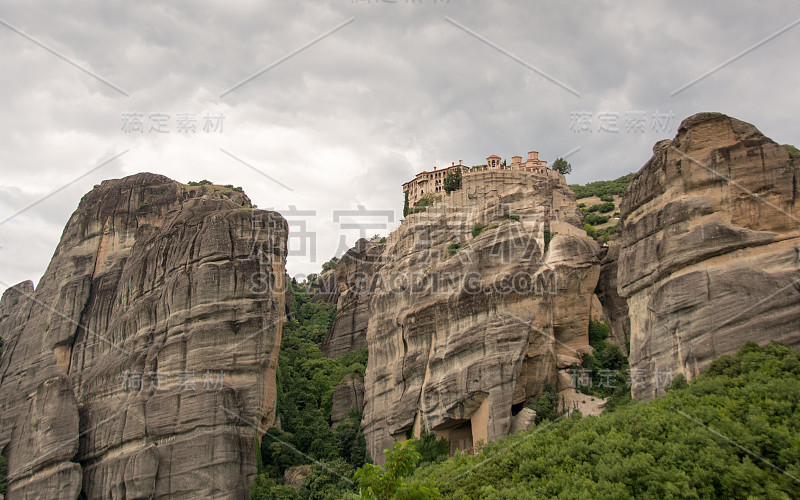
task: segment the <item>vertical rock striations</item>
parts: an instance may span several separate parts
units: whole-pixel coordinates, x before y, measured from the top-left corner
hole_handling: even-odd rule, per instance
[[[411,215],[389,236],[370,294],[367,340],[369,360],[365,378],[365,406],[363,424],[369,454],[378,462],[384,461],[382,450],[391,446],[392,441],[426,429],[449,439],[453,448],[471,450],[479,441],[492,441],[510,433],[512,418],[530,397],[540,393],[548,381],[562,391],[570,391],[571,379],[565,371],[590,349],[587,336],[591,302],[600,269],[597,244],[584,234],[574,196],[559,175],[540,177],[501,172],[464,176],[463,187],[423,213]],[[529,411],[515,427],[530,425]],[[552,240],[545,244],[545,229],[553,233]]]
[[[385,245],[377,245],[362,238],[342,256],[334,271],[336,280],[335,293],[329,292],[327,296],[334,296],[337,300],[337,313],[334,322],[331,326],[322,345],[323,352],[330,358],[338,357],[366,346],[366,333],[370,314],[369,303],[377,271],[381,264],[381,256]]]
[[[214,186],[189,187],[155,174],[142,174],[104,182],[85,196],[68,223],[51,262],[35,291],[29,281],[6,291],[0,304],[0,334],[5,342],[0,371],[0,448],[9,459],[9,498],[76,498],[81,491],[89,498],[246,498],[256,467],[254,445],[257,435],[274,423],[275,375],[284,307],[286,223],[277,213],[252,210],[246,195]]]
[[[632,384],[635,398],[648,399],[663,393],[664,380],[671,374],[682,373],[691,378],[721,355],[737,351],[747,340],[765,343],[773,340],[800,347],[800,233],[797,170],[785,148],[770,140],[751,125],[718,113],[701,113],[683,120],[675,139],[656,143],[653,156],[633,179],[624,196],[621,208],[623,229],[620,244],[617,279],[620,295],[626,297],[630,313],[631,344],[630,367],[645,376]]]

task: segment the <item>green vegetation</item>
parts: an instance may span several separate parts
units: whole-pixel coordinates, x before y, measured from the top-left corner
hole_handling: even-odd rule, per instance
[[[427,207],[433,204],[435,200],[434,196],[431,192],[427,194],[422,196],[418,202],[416,203],[414,207],[409,210],[409,214],[419,213],[427,210]]]
[[[615,195],[622,196],[634,175],[634,172],[613,180],[605,181],[597,181],[588,183],[584,185],[573,184],[569,186],[573,191],[578,199],[593,196],[603,197],[601,196]]]
[[[448,439],[442,438],[436,439],[435,435],[428,432],[428,430],[423,428],[420,434],[420,437],[416,444],[416,450],[420,453],[420,457],[421,464],[439,463],[448,457],[450,446]]]
[[[330,427],[331,400],[334,389],[345,376],[352,373],[364,374],[367,360],[367,347],[336,359],[327,359],[318,345],[324,338],[336,314],[335,306],[313,299],[306,287],[292,280],[290,284],[292,292],[291,317],[283,327],[277,382],[277,412],[280,416],[282,430],[270,429],[261,440],[261,457],[263,468],[251,491],[252,498],[297,498],[291,496],[281,497],[286,491],[282,485],[284,471],[289,467],[320,462],[334,470],[347,468],[344,484],[353,489],[350,478],[355,469],[366,462],[366,446],[360,424],[360,415],[353,413],[348,420],[340,423],[335,430]],[[327,498],[315,488],[329,489],[331,480],[319,478],[320,474],[311,474],[301,492],[301,498]],[[338,491],[334,498],[341,498],[343,491]],[[340,478],[334,474],[335,485]]]
[[[443,184],[444,189],[447,194],[455,190],[461,189],[462,181],[462,175],[461,168],[456,168],[449,171],[445,177]]]
[[[572,169],[571,165],[563,158],[559,157],[554,161],[552,165],[552,169],[558,172],[563,175],[567,175],[571,173]]]
[[[292,500],[301,498],[291,486],[285,486],[278,483],[275,479],[268,476],[267,474],[261,473],[255,479],[251,486],[250,495],[251,500]]]
[[[602,242],[607,242],[612,239],[612,235],[616,234],[617,230],[617,226],[611,226],[603,229],[598,235]]]
[[[536,424],[540,425],[555,421],[563,414],[563,403],[559,399],[557,392],[551,382],[547,381],[541,394],[529,400],[525,406],[536,411]]]
[[[583,228],[589,236],[593,238],[597,238],[597,233],[595,229],[592,225],[587,222],[588,223],[585,223]]]
[[[612,218],[609,216],[601,216],[594,213],[587,213],[584,218],[584,222],[593,226],[603,224],[609,221]]]
[[[409,206],[408,191],[404,191],[404,197],[403,216],[406,217],[409,213],[410,209]]]
[[[597,212],[601,213],[605,213],[610,212],[615,209],[615,204],[612,202],[605,202],[603,203],[594,205],[585,210],[586,213]]]
[[[552,238],[552,234],[550,230],[545,229],[543,232],[545,247],[545,252],[550,242]]]
[[[447,258],[451,257],[457,253],[460,248],[460,244],[459,242],[454,240],[449,245],[447,249]]]
[[[799,490],[800,462],[800,353],[775,342],[764,348],[748,342],[737,354],[723,356],[688,384],[677,377],[663,398],[647,402],[634,402],[598,417],[571,417],[546,426],[541,425],[487,446],[477,456],[457,455],[442,463],[419,469],[405,481],[407,485],[425,485],[438,488],[444,498],[738,498],[795,498]]]
[[[783,146],[791,156],[798,154],[800,151],[798,148],[792,145],[788,144],[784,144]]]
[[[614,202],[614,200],[613,196],[609,195],[602,195],[604,196],[600,196],[600,200],[604,202]]]
[[[386,461],[383,468],[367,463],[354,474],[359,486],[360,498],[367,500],[411,499],[418,500],[435,499],[440,497],[439,492],[433,487],[418,483],[406,484],[404,479],[415,470],[422,457],[416,449],[417,442],[412,438],[403,443],[396,442],[392,450],[386,450]]]
[[[610,398],[605,407],[607,412],[631,402],[630,387],[627,376],[629,367],[628,361],[619,346],[608,340],[610,329],[608,324],[601,322],[590,321],[589,330],[589,342],[594,354],[584,354],[582,358],[582,370],[587,374],[590,385],[579,386],[578,390],[583,393],[603,398]]]
[[[202,180],[198,182],[194,181],[189,181],[186,185],[193,186],[212,185],[214,184],[212,182],[205,179]]]
[[[149,206],[149,202],[143,201],[139,204],[138,209],[138,210],[142,210]]]
[[[502,216],[502,219],[508,220],[512,220],[517,222],[521,222],[521,216],[517,214],[516,214],[507,213]]]
[[[474,238],[478,237],[486,227],[483,224],[479,223],[475,223],[472,228],[471,233],[473,237]]]
[[[334,269],[340,260],[341,259],[337,257],[333,257],[322,265],[323,272],[326,271]]]

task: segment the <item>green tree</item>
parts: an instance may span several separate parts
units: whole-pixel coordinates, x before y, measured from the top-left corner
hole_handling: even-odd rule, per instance
[[[571,165],[563,158],[559,157],[553,162],[552,169],[558,172],[563,175],[567,175],[571,173],[572,169]]]
[[[409,204],[408,191],[404,191],[404,197],[403,216],[405,217],[409,214],[410,210]]]
[[[552,422],[563,414],[557,393],[554,386],[548,381],[547,381],[541,394],[530,400],[526,406],[536,412],[536,424],[548,421]]]
[[[350,479],[353,475],[354,469],[342,459],[338,458],[331,461],[317,463],[313,464],[300,490],[300,496],[305,500],[340,500],[345,492],[356,493],[355,483]]]
[[[445,177],[443,185],[444,189],[448,194],[453,191],[461,188],[462,182],[462,173],[460,168],[456,168],[449,171]]]
[[[357,470],[354,476],[359,486],[360,498],[367,500],[388,500],[393,499],[420,500],[435,499],[440,497],[438,490],[425,485],[416,483],[411,485],[404,484],[403,479],[414,471],[421,458],[421,454],[416,451],[416,440],[410,439],[403,443],[396,442],[393,449],[385,449],[386,461],[383,468],[370,464],[366,464]]]
[[[300,500],[300,497],[292,487],[278,484],[274,479],[262,473],[258,475],[251,486],[250,495],[251,500]]]
[[[435,435],[429,432],[424,427],[421,432],[419,440],[416,445],[416,449],[420,454],[422,462],[434,463],[439,462],[447,458],[450,448],[450,444],[448,440],[442,437],[437,439]]]

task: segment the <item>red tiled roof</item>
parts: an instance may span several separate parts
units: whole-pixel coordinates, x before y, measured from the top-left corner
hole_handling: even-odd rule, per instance
[[[497,155],[492,155],[490,156],[488,157],[490,158],[501,158]]]

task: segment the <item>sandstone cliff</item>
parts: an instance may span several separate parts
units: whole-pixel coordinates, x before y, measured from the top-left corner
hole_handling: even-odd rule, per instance
[[[635,176],[622,199],[622,227],[616,283],[630,310],[630,365],[638,380],[633,380],[633,396],[643,400],[662,394],[668,376],[683,372],[690,379],[720,355],[737,351],[748,339],[763,344],[773,340],[800,347],[800,236],[797,162],[794,166],[785,148],[764,136],[754,126],[718,113],[700,113],[684,120],[675,139],[656,143],[653,156]]]
[[[276,213],[252,210],[246,195],[212,186],[189,187],[155,174],[140,174],[104,182],[85,196],[67,224],[51,262],[35,290],[29,281],[6,291],[0,303],[0,334],[5,342],[0,367],[0,450],[8,458],[9,498],[76,498],[81,491],[89,498],[246,498],[256,466],[254,444],[258,435],[274,423],[275,375],[284,307],[283,289],[287,223]]]
[[[619,257],[620,245],[612,244],[602,258],[601,265],[601,270],[598,282],[597,293],[598,299],[602,304],[602,320],[610,326],[611,334],[610,339],[619,346],[624,354],[628,355],[630,336],[630,320],[627,300],[619,295],[617,284],[617,278],[619,263]]]
[[[370,315],[369,302],[374,284],[376,273],[381,264],[381,256],[385,245],[377,245],[362,238],[342,256],[334,271],[335,281],[335,291],[328,292],[327,296],[336,297],[337,311],[336,317],[322,345],[323,352],[329,357],[337,357],[362,348],[366,345],[366,332]],[[330,284],[325,285],[330,288]]]
[[[369,360],[365,378],[365,406],[363,422],[368,452],[379,464],[383,460],[382,449],[424,428],[450,440],[452,449],[471,450],[479,441],[491,441],[509,434],[513,415],[520,415],[512,428],[521,429],[533,422],[532,412],[517,413],[529,397],[540,393],[548,380],[564,392],[570,391],[571,377],[564,371],[590,349],[587,334],[591,303],[600,270],[597,244],[580,229],[581,219],[573,195],[560,175],[522,176],[500,171],[463,177],[463,187],[425,212],[409,216],[389,237],[370,294],[367,340]],[[545,244],[545,229],[553,233],[552,240]]]

